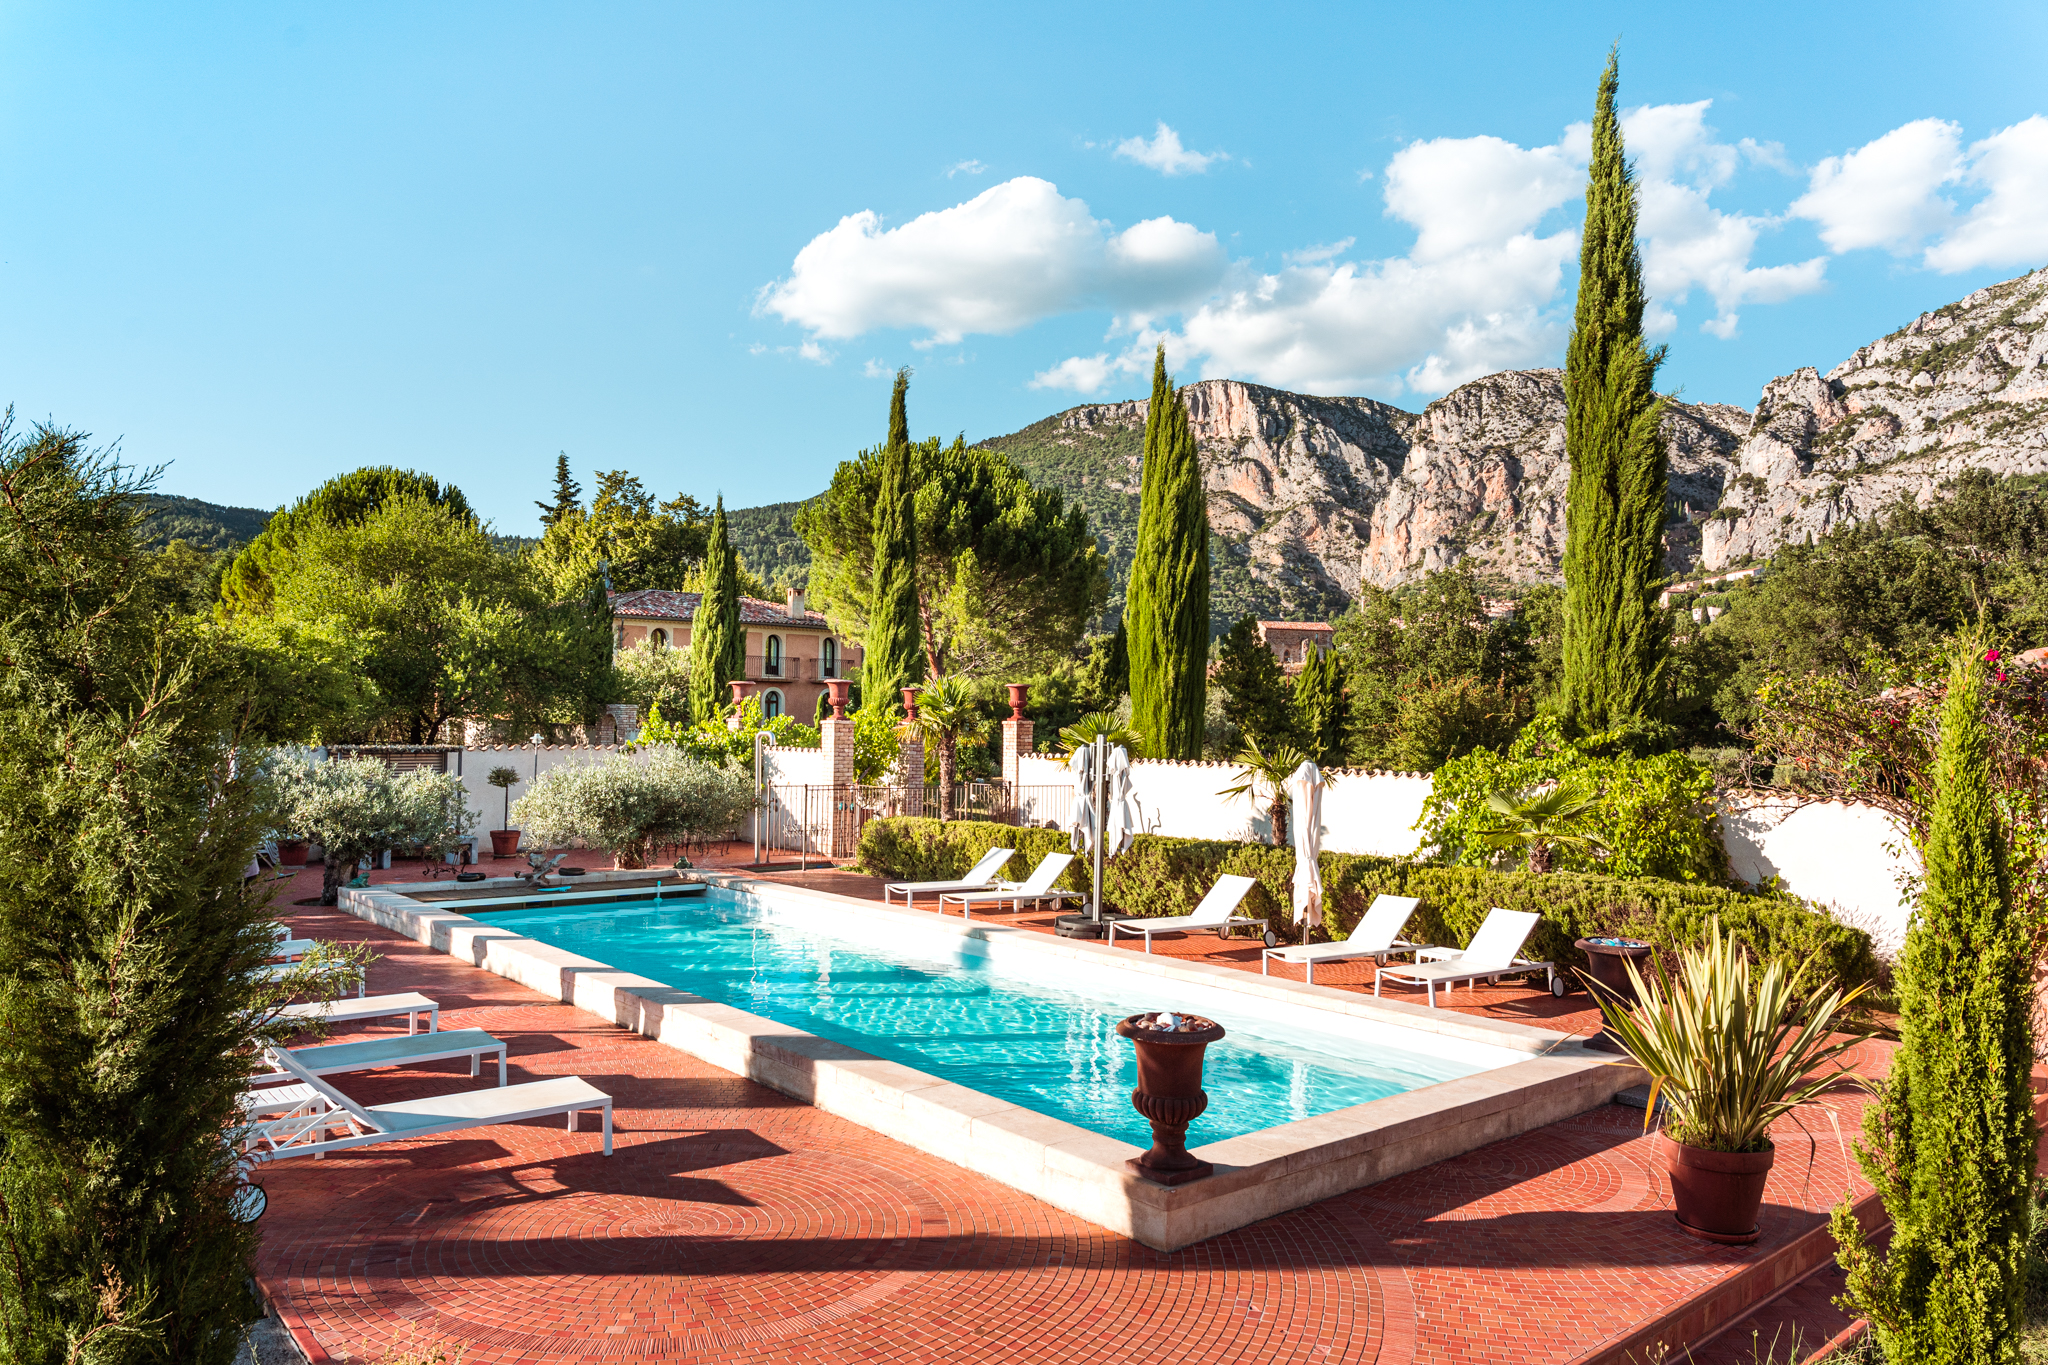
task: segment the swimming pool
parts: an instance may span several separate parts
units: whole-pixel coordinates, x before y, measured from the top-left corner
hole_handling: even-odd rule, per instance
[[[840,925],[816,911],[771,904],[744,893],[716,887],[689,902],[548,906],[472,914],[483,922],[870,1053],[1122,1141],[1149,1146],[1149,1126],[1129,1105],[1136,1072],[1134,1048],[1114,1033],[1115,1022],[1132,1013],[1166,1008],[1194,1010],[1214,1018],[1230,1032],[1208,1050],[1205,1083],[1211,1106],[1189,1131],[1190,1146],[1230,1138],[1526,1060],[1527,1052],[1379,1024],[1312,1017],[1317,1011],[1262,1007],[1256,1000],[1131,969],[984,951],[950,932],[922,934],[899,926],[885,938],[849,919]]]

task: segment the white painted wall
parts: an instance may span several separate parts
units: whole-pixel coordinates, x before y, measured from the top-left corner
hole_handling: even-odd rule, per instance
[[[1325,787],[1322,804],[1324,848],[1329,851],[1392,857],[1408,856],[1416,850],[1421,838],[1415,827],[1434,782],[1428,774],[1349,770],[1332,773]]]
[[[1904,890],[1907,878],[1918,875],[1920,862],[1905,834],[1890,817],[1872,807],[1743,797],[1722,802],[1720,825],[1734,875],[1753,884],[1777,875],[1793,893],[1828,905],[1839,920],[1868,931],[1882,954],[1895,953],[1903,942],[1913,907]]]
[[[459,749],[449,755],[447,772],[460,777],[468,794],[470,809],[479,816],[476,826],[480,847],[487,852],[490,846],[488,831],[499,828],[521,828],[517,820],[504,824],[506,794],[485,781],[488,773],[497,766],[511,767],[520,773],[522,781],[508,790],[513,805],[528,790],[535,775],[568,765],[591,765],[609,761],[624,752],[616,746],[523,746]]]

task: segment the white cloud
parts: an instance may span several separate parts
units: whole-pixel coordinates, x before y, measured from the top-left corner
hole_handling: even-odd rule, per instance
[[[980,175],[986,172],[987,166],[975,159],[968,159],[956,163],[946,171],[948,179],[960,174]]]
[[[1635,162],[1639,188],[1639,231],[1643,244],[1645,287],[1652,301],[1644,323],[1651,336],[1669,333],[1677,325],[1675,307],[1688,301],[1692,288],[1704,288],[1713,300],[1717,316],[1702,324],[1702,330],[1723,340],[1736,335],[1740,306],[1747,302],[1777,302],[1819,289],[1824,282],[1825,257],[1794,264],[1760,268],[1750,266],[1761,231],[1773,225],[1770,219],[1719,211],[1709,204],[1710,194],[1733,178],[1742,157],[1758,158],[1753,140],[1745,145],[1720,143],[1704,119],[1711,100],[1682,105],[1650,106],[1626,111],[1622,117],[1624,140]]]
[[[1091,357],[1071,357],[1048,369],[1035,374],[1030,382],[1032,388],[1069,390],[1086,395],[1096,394],[1114,377],[1122,371],[1122,365],[1104,352]]]
[[[1824,159],[1811,171],[1808,191],[1789,207],[1789,215],[1813,220],[1824,243],[1836,254],[1859,248],[1881,247],[1902,255],[1912,252],[1925,237],[1940,230],[1949,220],[1954,206],[1936,192],[1961,172],[1960,126],[1930,117],[1908,123],[1846,155]]]
[[[762,289],[756,307],[803,326],[816,337],[842,339],[887,326],[926,329],[926,344],[952,344],[969,333],[1006,334],[1047,317],[1085,307],[1106,307],[1137,319],[1208,294],[1220,280],[1228,260],[1213,235],[1166,217],[1143,221],[1119,233],[1091,216],[1084,201],[1060,197],[1056,187],[1040,178],[1020,177],[992,187],[968,202],[887,229],[871,210],[847,216],[798,252],[788,277]]]
[[[891,378],[895,372],[893,368],[874,358],[870,358],[863,365],[862,376],[869,379]]]
[[[1211,162],[1229,159],[1226,153],[1199,153],[1184,148],[1178,133],[1162,120],[1158,122],[1152,140],[1134,137],[1118,142],[1114,150],[1115,155],[1159,171],[1168,176],[1204,173]]]
[[[1965,183],[1988,191],[1948,233],[1925,253],[1926,264],[1946,274],[1986,266],[2038,265],[2048,258],[2048,120],[2037,114],[1972,145]]]

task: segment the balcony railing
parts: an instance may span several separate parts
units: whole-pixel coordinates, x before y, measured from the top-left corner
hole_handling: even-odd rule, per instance
[[[773,661],[773,667],[765,656],[751,654],[746,661],[746,678],[766,682],[819,682],[818,661],[812,658],[795,658],[785,655]]]

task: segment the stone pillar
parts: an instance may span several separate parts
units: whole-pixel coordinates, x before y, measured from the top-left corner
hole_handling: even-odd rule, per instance
[[[1033,752],[1034,726],[1025,711],[1028,694],[1028,684],[1007,684],[1012,715],[1002,723],[1002,773],[1004,782],[1008,785],[1011,803],[1018,802],[1018,788],[1021,781],[1021,757]]]
[[[637,739],[640,727],[639,710],[637,704],[606,704],[605,710],[612,724],[616,743],[626,743]]]
[[[906,719],[898,728],[899,748],[897,768],[898,782],[904,789],[903,814],[920,818],[925,815],[924,796],[925,751],[922,736],[914,724],[916,717],[916,690],[907,686],[902,691]]]
[[[856,780],[855,751],[855,722],[845,715],[847,681],[837,680],[827,686],[833,703],[833,714],[820,723],[824,753],[830,784],[830,845],[826,855],[835,859],[855,853],[858,831],[854,795]]]

